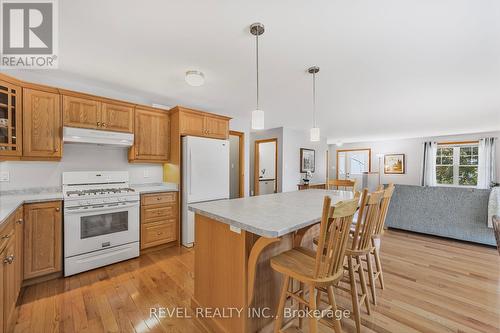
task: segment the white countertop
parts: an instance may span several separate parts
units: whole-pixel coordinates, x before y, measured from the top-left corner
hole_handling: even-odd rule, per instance
[[[131,185],[132,190],[133,189],[140,194],[152,193],[165,192],[178,191],[178,185],[173,183],[154,183],[152,184],[139,184]]]
[[[344,191],[309,189],[311,190],[298,191],[264,195],[230,200],[221,200],[189,205],[189,210],[218,221],[264,237],[279,237],[320,221],[322,212],[324,195],[329,195],[332,200],[332,205],[340,201],[353,198],[353,193],[349,191]]]
[[[26,191],[10,194],[0,193],[0,225],[5,222],[8,217],[19,207],[25,203],[47,202],[48,201],[62,200],[63,196],[62,192],[58,192],[53,190],[47,191],[48,192],[35,190],[32,192],[26,189]]]

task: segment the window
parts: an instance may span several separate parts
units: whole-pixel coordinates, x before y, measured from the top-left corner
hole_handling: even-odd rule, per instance
[[[477,186],[478,162],[478,144],[465,144],[463,145],[440,145],[437,150],[436,163],[436,176],[437,184],[451,186],[465,186],[472,187]]]

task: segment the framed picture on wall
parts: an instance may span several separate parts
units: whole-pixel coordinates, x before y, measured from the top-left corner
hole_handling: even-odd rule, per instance
[[[305,173],[309,171],[313,173],[315,172],[315,150],[312,149],[300,148],[300,173]]]
[[[405,174],[406,170],[405,159],[405,154],[386,154],[388,155],[384,155],[384,174]]]

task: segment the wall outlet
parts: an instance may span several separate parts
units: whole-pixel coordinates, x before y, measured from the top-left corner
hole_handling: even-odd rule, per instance
[[[0,172],[0,182],[9,182],[10,180],[10,175],[8,171],[4,171],[6,172]]]
[[[150,174],[149,169],[145,168],[147,169],[144,169],[143,176],[145,178],[150,178]]]

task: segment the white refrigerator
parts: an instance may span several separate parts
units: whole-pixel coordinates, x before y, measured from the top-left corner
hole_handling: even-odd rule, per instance
[[[189,247],[193,246],[195,229],[194,216],[193,212],[188,211],[188,205],[193,203],[224,199],[228,199],[230,195],[229,182],[230,175],[229,166],[229,142],[225,140],[203,138],[187,136],[182,138],[183,159],[182,180],[182,245]]]

